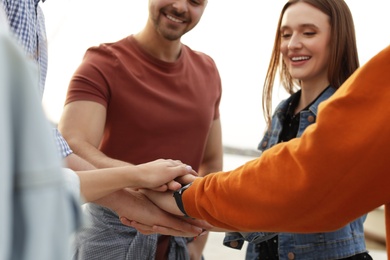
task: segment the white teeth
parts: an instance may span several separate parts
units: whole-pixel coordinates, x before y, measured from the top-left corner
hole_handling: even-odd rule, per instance
[[[166,16],[166,17],[171,20],[178,23],[182,23],[184,22],[180,20],[173,17],[169,15]]]
[[[297,57],[292,57],[291,60],[294,61],[298,61],[307,60],[311,57],[305,56],[301,56]]]

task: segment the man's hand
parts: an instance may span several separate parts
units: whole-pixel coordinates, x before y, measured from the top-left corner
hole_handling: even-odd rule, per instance
[[[140,192],[129,189],[121,190],[97,201],[98,204],[109,208],[115,211],[121,219],[126,219],[129,221],[133,221],[142,225],[143,230],[154,230],[185,237],[193,237],[202,233],[203,227],[190,222],[185,221],[184,219],[170,214],[162,210],[152,203],[145,195]],[[157,192],[158,194],[162,195],[166,193]],[[124,222],[125,226],[129,222]],[[158,233],[157,231],[152,233]]]
[[[195,237],[203,235],[207,233],[206,229],[207,230],[215,228],[207,222],[202,220],[198,220],[187,218],[181,217],[177,218],[180,220],[196,227],[200,227],[202,229],[201,232],[195,235],[183,231],[156,225],[152,226],[145,225],[141,223],[135,222],[137,221],[132,221],[124,217],[120,217],[121,223],[127,226],[130,226],[136,229],[141,233],[145,235],[156,234],[156,233],[164,235],[178,236],[185,237]]]
[[[170,191],[164,192],[158,192],[144,189],[139,191],[148,196],[151,201],[163,210],[178,215],[174,217],[179,221],[183,223],[183,222],[189,225],[199,227],[201,228],[200,232],[194,235],[187,232],[183,232],[183,230],[169,227],[165,224],[159,224],[151,225],[147,224],[143,221],[142,223],[133,219],[129,219],[128,217],[121,215],[120,219],[122,224],[133,227],[143,234],[146,235],[157,233],[165,235],[177,236],[188,237],[196,237],[200,235],[200,234],[204,234],[206,230],[210,230],[214,227],[205,221],[193,219],[184,217],[180,210],[178,209],[175,201]]]

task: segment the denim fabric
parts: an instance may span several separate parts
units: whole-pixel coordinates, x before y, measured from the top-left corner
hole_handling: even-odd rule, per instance
[[[9,33],[6,24],[0,22],[0,120],[1,124],[0,133],[0,252],[0,259],[37,260],[66,260],[70,258],[69,245],[69,239],[78,226],[81,214],[77,198],[68,192],[61,170],[61,162],[56,152],[54,140],[51,138],[50,125],[42,109],[38,87],[38,77],[36,64],[29,63],[19,45]],[[0,21],[4,21],[4,13],[0,2]]]
[[[282,130],[284,118],[287,109],[289,104],[293,98],[291,95],[289,98],[281,102],[277,107],[272,119],[271,126],[271,130],[267,131],[258,146],[259,151],[263,151],[273,146],[278,143],[280,134]],[[334,88],[329,87],[325,90],[309,108],[309,109],[300,112],[300,122],[297,137],[300,137],[308,126],[314,123],[316,119],[318,111],[318,107],[321,102],[327,99],[335,92]]]
[[[363,227],[363,222],[367,216],[362,217],[350,223],[341,229],[334,232],[325,233],[305,234],[279,233],[279,247],[278,251],[279,255],[279,259],[313,259],[317,260],[326,259],[337,259],[349,257],[366,251]],[[245,240],[249,242],[246,256],[246,260],[258,259],[258,251],[257,244],[268,239],[277,234],[273,233],[256,232],[252,233],[229,233],[225,236],[224,245],[235,248],[241,249]],[[284,118],[287,108],[293,97],[291,96],[277,106],[276,110],[272,118],[271,129],[266,132],[258,147],[259,150],[263,151],[278,143],[280,134],[282,130]],[[327,88],[307,110],[300,112],[300,122],[297,137],[301,136],[307,127],[316,121],[319,104],[331,96],[336,90],[330,87]]]
[[[227,232],[226,231],[225,236],[223,243],[225,246],[230,247],[234,249],[241,249],[245,241],[246,241],[250,243],[257,244],[270,239],[276,236],[279,233],[261,232]]]

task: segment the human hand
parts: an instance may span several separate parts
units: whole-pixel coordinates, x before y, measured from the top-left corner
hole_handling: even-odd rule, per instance
[[[151,190],[145,189],[143,189],[139,191],[141,192],[151,201],[157,206],[161,209],[171,214],[179,216],[184,217],[184,215],[182,211],[178,208],[175,198],[173,196],[173,191],[159,192]]]
[[[198,235],[203,231],[204,227],[199,223],[199,227],[197,222],[186,221],[182,218],[174,216],[162,210],[155,205],[144,195],[140,192],[129,189],[121,190],[95,202],[101,205],[109,208],[113,210],[117,213],[121,220],[124,219],[138,223],[149,230],[156,226],[156,233],[161,230],[166,233],[178,234],[176,236],[189,237],[193,237]]]
[[[187,243],[187,248],[189,255],[190,260],[202,260],[203,258],[203,253],[208,237],[205,232],[203,237],[203,234],[198,237],[196,237],[191,241]]]
[[[176,160],[168,160],[161,159],[135,166],[140,173],[138,174],[139,180],[136,186],[139,188],[144,188],[151,189],[157,191],[176,190],[181,188],[182,184],[186,184],[192,182],[196,178],[197,174],[190,166]]]
[[[145,235],[156,234],[168,235],[172,236],[191,237],[196,237],[201,236],[207,233],[207,229],[208,230],[215,228],[206,221],[193,219],[182,217],[177,217],[181,221],[185,222],[193,226],[199,227],[203,230],[199,233],[195,235],[187,233],[185,235],[182,230],[178,230],[170,228],[163,226],[155,225],[151,226],[145,225],[136,221],[128,219],[124,217],[120,217],[120,221],[126,226],[130,226],[136,229],[141,233]]]

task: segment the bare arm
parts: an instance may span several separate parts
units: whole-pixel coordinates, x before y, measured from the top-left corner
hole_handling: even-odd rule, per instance
[[[103,135],[106,118],[106,108],[102,105],[96,102],[88,101],[76,101],[65,105],[63,113],[60,121],[58,127],[60,131],[74,152],[76,154],[83,158],[98,168],[102,168],[122,166],[129,165],[129,163],[114,159],[108,157],[98,149],[100,143]]]
[[[223,166],[223,154],[222,141],[221,124],[220,119],[215,119],[211,127],[206,145],[204,154],[203,159],[198,172],[201,177],[205,176],[210,173],[213,172],[221,171]]]
[[[202,162],[198,171],[200,176],[205,176],[210,173],[213,172],[221,171],[223,166],[223,154],[222,141],[221,124],[220,119],[215,119],[211,127],[205,149],[205,151]],[[195,259],[200,260],[202,256],[203,251],[207,241],[208,234],[204,234],[188,244],[188,249],[190,254],[191,260]]]
[[[194,180],[196,173],[188,166],[178,161],[160,159],[149,163],[142,164],[135,166],[128,166],[109,168],[99,169],[88,171],[78,171],[77,173],[80,179],[80,189],[86,202],[95,201],[116,191],[125,188],[131,188],[135,189],[142,188],[147,188],[159,191],[174,190],[180,188],[182,183],[187,183]],[[173,179],[180,178],[180,183]]]
[[[69,168],[75,171],[82,171],[95,169],[97,168],[90,163],[79,156],[73,153],[64,158],[65,165]]]

